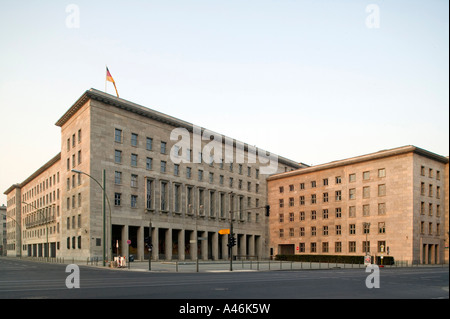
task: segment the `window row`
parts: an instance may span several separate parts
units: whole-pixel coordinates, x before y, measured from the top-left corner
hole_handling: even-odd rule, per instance
[[[249,181],[246,182],[241,179],[238,179],[236,184],[234,177],[229,177],[226,181],[224,175],[219,175],[219,180],[218,178],[219,185],[226,185],[231,188],[236,187],[240,190],[248,190],[246,191],[251,192],[260,193],[260,187],[259,183],[253,183]],[[197,172],[197,179],[199,182],[206,181],[211,184],[216,182],[217,178],[213,172],[209,172],[207,181],[204,176],[205,172],[200,168]],[[123,185],[123,173],[120,171],[115,171],[114,181],[116,185]],[[134,174],[131,174],[130,185],[132,187],[138,187],[138,175]],[[193,177],[192,167],[186,167],[186,179],[192,179]],[[180,167],[178,164],[174,164],[174,176],[180,176]],[[165,161],[161,161],[161,172],[163,173],[167,172],[167,164]],[[151,169],[153,160],[151,158],[147,158],[147,169]]]
[[[66,209],[68,210],[78,208],[76,207],[80,208],[82,204],[82,197],[81,193],[78,193],[78,195],[72,195],[72,197],[67,197],[66,202]]]
[[[82,137],[82,133],[81,129],[79,129],[77,135],[76,134],[73,134],[71,138],[69,137],[67,140],[67,151],[70,151],[71,147],[71,145],[73,149],[76,145],[76,141],[79,143],[77,144],[81,143]],[[77,139],[76,137],[77,136]]]
[[[81,150],[78,150],[77,155],[78,153],[77,158],[75,154],[72,154],[71,161],[70,158],[67,158],[66,163],[66,167],[67,171],[70,171],[71,167],[74,168],[78,165],[82,163],[82,155]]]
[[[205,155],[201,152],[196,155],[195,162],[200,164],[202,161],[212,166],[214,162],[214,157],[210,154],[208,159],[204,159]],[[115,128],[115,142],[122,144],[123,142],[123,130]],[[154,145],[153,138],[149,137],[146,137],[146,142],[145,146],[146,150],[150,151],[154,151]],[[163,141],[160,141],[160,154],[169,155],[167,142]],[[138,142],[139,135],[136,133],[131,133],[131,141],[130,139],[131,146],[138,147],[139,143]],[[172,155],[178,158],[182,156],[180,147],[175,144],[173,150],[171,154]],[[187,162],[192,162],[195,158],[191,149],[186,149],[186,158]],[[115,163],[122,163],[122,150],[116,150],[115,157]],[[137,166],[137,154],[131,154],[131,166]],[[240,175],[244,175],[244,168],[243,164],[237,164],[237,170]],[[248,166],[246,168],[246,174],[248,177],[252,177],[252,167]],[[234,163],[226,163],[230,172],[233,172],[235,167]],[[259,169],[255,169],[255,178],[259,179],[260,174]],[[220,169],[224,169],[224,160],[222,159],[219,164]],[[147,169],[151,169],[148,162],[149,157],[147,157]],[[151,168],[151,162],[150,165]]]
[[[433,197],[434,195],[434,188],[433,184],[429,184],[428,187],[428,195],[429,197]],[[421,194],[422,196],[426,196],[427,191],[426,193],[427,188],[425,183],[423,182],[421,182]],[[441,190],[440,186],[436,186],[435,197],[438,199],[440,199],[441,194]]]
[[[321,213],[315,210],[311,210],[309,215],[311,220],[317,220],[319,216],[323,219],[328,219],[333,217],[336,218],[342,218],[342,207],[338,207],[334,209],[334,212],[330,212],[329,209],[322,209]],[[279,222],[285,222],[285,216],[289,219],[286,221],[293,222],[295,221],[295,214],[296,213],[292,212],[288,214],[280,213],[279,216]],[[386,203],[378,203],[377,208],[377,215],[386,215]],[[371,204],[362,205],[362,216],[371,216]],[[356,218],[356,206],[349,206],[348,213],[348,218]],[[306,211],[300,211],[298,217],[301,222],[306,220]]]
[[[22,201],[27,201],[35,196],[36,196],[54,186],[58,183],[59,183],[59,172],[55,173],[57,174],[54,174],[48,178],[39,183],[35,186],[31,188],[22,195]]]
[[[81,249],[81,236],[76,236],[78,237],[72,236],[74,237],[67,237],[67,249]]]
[[[288,236],[293,237],[316,236],[323,236],[334,235],[341,236],[343,231],[342,225],[335,225],[333,230],[331,226],[325,225],[318,230],[318,226],[310,226],[308,235],[306,232],[306,227],[298,227],[298,233],[296,233],[295,228],[289,228]],[[385,222],[378,222],[378,234],[386,234],[386,227]],[[348,224],[348,235],[356,235],[357,224]],[[370,234],[370,229],[371,223],[362,223],[362,234]],[[279,237],[284,239],[285,233],[285,229],[280,228],[279,231]],[[320,233],[317,232],[320,231]]]
[[[441,174],[439,170],[436,170],[436,172],[434,175],[434,172],[433,168],[428,168],[428,177],[430,178],[434,178],[435,175],[436,178],[436,180],[440,180],[441,176]],[[421,176],[426,176],[426,170],[425,166],[421,166],[421,168],[420,172]]]
[[[356,253],[360,250],[363,253],[370,253],[370,241],[362,241],[359,249],[357,247],[357,241],[348,241],[348,253]],[[315,253],[319,252],[318,245],[322,246],[320,252],[327,253],[332,252],[329,242],[315,243],[317,242],[310,242],[309,245],[309,253]],[[386,241],[377,241],[377,252],[380,253],[386,252],[389,253],[389,247],[386,246]],[[343,253],[343,242],[334,242],[334,253]],[[306,253],[306,243],[300,242],[297,250],[301,253]]]
[[[436,226],[434,227],[432,226],[435,225],[431,222],[425,223],[427,222],[421,221],[420,224],[420,234],[423,235],[429,235],[434,236],[432,235],[438,236],[442,235],[442,231],[440,223],[436,223]],[[434,229],[434,234],[433,232]]]
[[[377,197],[386,196],[386,184],[379,184],[377,190]],[[366,186],[368,187],[363,187],[362,195],[363,199],[367,199],[371,197],[370,192],[370,186]],[[317,194],[311,194],[308,200],[308,204],[317,204],[318,201]],[[348,198],[350,200],[356,200],[356,188],[350,188]],[[342,201],[342,191],[340,190],[334,192],[334,198],[336,202]],[[329,192],[322,193],[322,203],[327,203],[330,199]],[[299,196],[299,205],[306,205],[307,201],[306,196],[301,195],[303,196]],[[288,203],[289,207],[294,207],[296,203],[294,197],[290,197]],[[279,199],[279,208],[283,208],[285,204],[283,199]]]
[[[370,175],[371,171],[364,171],[362,174],[362,180],[366,181],[370,180],[371,176]],[[386,172],[385,168],[381,168],[383,169],[378,169],[378,178],[382,178],[386,177]],[[349,174],[348,180],[350,183],[355,182],[356,182],[357,176],[356,178],[356,173],[351,173],[353,174]],[[336,185],[337,184],[342,184],[342,177],[337,175],[334,179]],[[311,188],[316,188],[318,184],[316,180],[315,180],[308,182],[311,184],[309,184]],[[322,186],[328,186],[329,184],[329,180],[328,178],[324,178],[323,180],[322,178]],[[303,182],[299,184],[299,189],[301,190],[305,190],[307,184]],[[291,192],[295,191],[295,187],[294,184],[290,184],[289,187],[289,192]],[[284,193],[284,186],[280,186],[279,189],[279,193]]]
[[[440,217],[441,215],[441,205],[438,204],[434,205],[432,203],[428,203],[428,205],[426,205],[426,203],[422,201],[421,204],[420,209],[420,213],[421,215],[425,215],[427,210],[429,216],[433,216],[435,213],[436,217]],[[434,207],[435,205],[435,209]]]
[[[158,181],[151,179],[145,179],[145,195],[142,200],[137,194],[132,194],[125,198],[123,194],[119,192],[114,192],[114,206],[118,207],[128,205],[132,208],[144,208],[148,210],[158,210],[162,212],[172,212],[180,214],[184,212],[190,215],[195,215],[212,217],[229,218],[230,207],[232,207],[233,217],[243,221],[252,221],[254,215],[255,222],[259,222],[260,213],[255,211],[249,212],[244,212],[247,209],[260,207],[260,202],[258,198],[254,199],[240,195],[234,194],[231,195],[224,192],[175,183],[171,183],[167,181]],[[123,200],[127,200],[126,205]],[[158,191],[155,190],[158,186]]]

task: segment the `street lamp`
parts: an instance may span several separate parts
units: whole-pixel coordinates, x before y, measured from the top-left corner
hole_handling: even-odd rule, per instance
[[[106,194],[106,172],[104,168],[103,171],[103,186],[93,177],[90,175],[82,171],[74,169],[71,170],[71,171],[78,174],[83,174],[91,178],[92,179],[99,185],[103,192],[103,202],[102,206],[103,216],[103,266],[107,265],[106,264],[106,215],[105,211],[106,209],[106,205],[105,200],[109,201],[108,202],[110,217],[110,223],[111,229],[112,227],[111,212],[111,208],[110,204],[109,199]],[[111,236],[112,234],[112,229],[111,230]]]

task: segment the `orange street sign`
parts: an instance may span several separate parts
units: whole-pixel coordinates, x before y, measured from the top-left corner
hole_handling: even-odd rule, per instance
[[[230,229],[221,229],[220,231],[219,229],[219,234],[223,235],[226,234],[230,234]]]

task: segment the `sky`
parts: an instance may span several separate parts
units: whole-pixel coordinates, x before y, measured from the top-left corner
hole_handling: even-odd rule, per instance
[[[295,161],[315,165],[405,145],[414,145],[445,156],[449,156],[449,2],[445,0],[412,1],[390,0],[252,0],[76,1],[0,1],[0,204],[6,204],[5,190],[15,183],[21,183],[61,150],[60,129],[55,123],[85,91],[94,88],[115,95],[113,84],[105,82],[107,65],[116,83],[120,97],[269,151]]]

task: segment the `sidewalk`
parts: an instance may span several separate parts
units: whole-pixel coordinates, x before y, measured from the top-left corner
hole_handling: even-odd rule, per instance
[[[349,264],[329,263],[307,262],[275,261],[263,260],[265,261],[232,261],[233,272],[254,271],[269,271],[292,270],[304,270],[335,269],[365,269],[365,264]],[[197,272],[197,265],[195,261],[151,261],[151,272]],[[230,261],[198,261],[198,272],[230,272]],[[119,269],[134,271],[149,271],[149,265],[148,261],[134,261]],[[450,267],[446,264],[444,265],[414,265],[412,268],[431,267]],[[400,266],[392,265],[394,266],[384,266],[384,268],[406,268]]]

